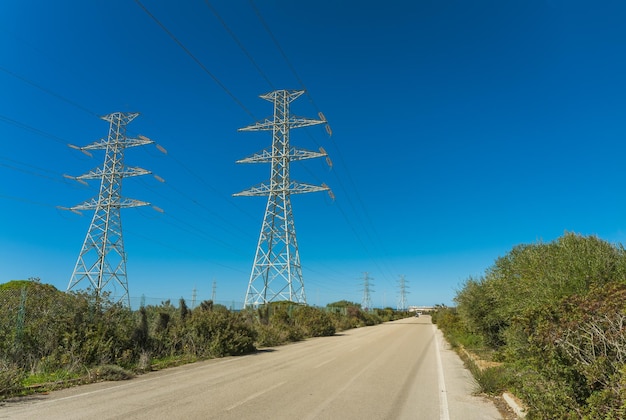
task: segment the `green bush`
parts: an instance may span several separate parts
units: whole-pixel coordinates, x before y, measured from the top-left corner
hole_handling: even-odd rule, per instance
[[[626,364],[626,253],[621,245],[613,245],[592,236],[586,237],[568,233],[552,242],[517,246],[488,269],[483,277],[468,279],[456,296],[457,312],[439,311],[433,318],[448,335],[460,342],[474,335],[482,338],[474,344],[482,343],[497,352],[497,357],[505,363],[509,386],[529,407],[528,418],[557,419],[577,418],[600,419],[626,418],[626,382],[623,369]],[[499,375],[486,371],[477,375],[478,382],[486,381],[488,389]]]
[[[253,327],[247,323],[244,315],[239,313],[234,313],[224,309],[204,310],[200,309],[194,311],[191,317],[191,325],[195,334],[194,337],[196,341],[195,348],[198,356],[203,357],[220,357],[230,355],[240,355],[252,352],[256,349],[254,344],[256,340],[256,332]]]
[[[309,337],[331,336],[335,334],[335,326],[331,318],[326,311],[321,310],[310,306],[301,306],[296,308],[293,315],[295,325],[300,328],[301,328],[305,335]]]
[[[297,341],[299,340],[294,340],[294,336],[293,331],[282,326],[270,324],[267,325],[259,323],[256,327],[257,335],[257,345],[261,347],[272,347],[281,345],[290,342]]]
[[[13,394],[22,390],[23,389],[22,382],[25,377],[24,371],[17,365],[8,363],[5,361],[0,361],[0,398]]]
[[[472,370],[473,375],[479,387],[481,392],[491,395],[500,395],[510,387],[511,383],[510,373],[505,366],[497,366],[493,367],[488,367],[482,370],[477,368]]]

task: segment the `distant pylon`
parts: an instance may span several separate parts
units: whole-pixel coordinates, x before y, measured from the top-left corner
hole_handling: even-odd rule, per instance
[[[400,289],[399,300],[397,310],[400,311],[406,311],[407,309],[407,296],[405,296],[409,293],[407,290],[408,286],[404,275],[400,275],[399,284],[399,291]]]
[[[268,199],[253,266],[243,308],[251,306],[255,307],[273,301],[285,300],[306,304],[306,298],[290,198],[291,194],[307,193],[321,191],[330,191],[326,185],[319,186],[301,183],[291,180],[289,175],[291,161],[322,157],[328,154],[322,149],[318,152],[299,149],[290,146],[290,129],[327,123],[320,112],[320,120],[298,117],[290,115],[290,103],[300,96],[305,91],[287,90],[278,90],[259,96],[275,105],[273,119],[268,119],[240,129],[238,131],[272,131],[273,138],[271,147],[236,162],[239,163],[271,163],[270,183],[263,183],[238,193],[233,196],[268,196]]]
[[[371,296],[371,292],[374,290],[371,290],[372,283],[371,282],[372,279],[369,277],[369,273],[365,272],[364,274],[363,287],[363,291],[362,308],[364,311],[368,311],[372,309]]]
[[[79,284],[88,282],[98,298],[105,291],[111,292],[113,300],[130,306],[126,268],[126,255],[124,249],[120,209],[149,205],[149,203],[121,197],[122,178],[150,174],[146,169],[124,166],[124,152],[126,148],[150,144],[154,141],[140,135],[136,138],[126,138],[126,125],[140,114],[117,112],[101,117],[110,123],[108,136],[84,147],[69,146],[89,154],[89,150],[106,150],[103,166],[94,169],[85,174],[73,178],[81,182],[92,179],[101,179],[99,196],[67,209],[76,212],[83,210],[95,210],[92,220],[67,289],[68,291],[76,288]]]

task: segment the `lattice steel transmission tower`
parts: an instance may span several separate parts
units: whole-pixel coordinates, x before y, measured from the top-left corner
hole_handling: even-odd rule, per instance
[[[364,311],[368,311],[372,309],[371,294],[373,291],[371,288],[372,284],[371,282],[372,278],[368,276],[370,274],[366,272],[364,273],[363,288],[362,308]]]
[[[399,300],[397,310],[400,311],[406,311],[408,307],[407,302],[407,296],[410,292],[407,291],[408,285],[404,275],[400,275],[400,278],[398,283],[400,292],[399,296]]]
[[[321,148],[319,152],[298,149],[290,145],[290,129],[327,123],[321,112],[319,120],[294,116],[290,115],[290,103],[303,94],[304,90],[278,90],[259,96],[275,105],[273,117],[238,130],[240,131],[272,131],[272,146],[236,162],[238,163],[271,163],[270,180],[233,195],[236,196],[269,196],[244,303],[244,307],[257,306],[273,301],[284,300],[306,304],[306,298],[290,196],[296,194],[324,191],[330,191],[326,185],[319,186],[296,182],[290,178],[290,162],[327,156],[326,152]]]
[[[100,178],[101,182],[98,196],[67,209],[76,212],[83,210],[95,210],[92,220],[67,288],[68,292],[82,283],[89,283],[87,287],[92,287],[98,298],[105,291],[110,291],[115,302],[121,302],[130,306],[126,268],[126,255],[124,249],[120,212],[122,208],[145,206],[150,203],[122,197],[121,192],[123,178],[150,174],[147,170],[136,167],[124,166],[124,149],[154,143],[149,139],[140,135],[136,138],[127,138],[126,133],[126,126],[140,114],[117,112],[101,117],[110,123],[108,136],[89,145],[81,147],[69,145],[88,154],[90,150],[105,150],[104,166],[93,169],[85,174],[75,177],[66,176],[84,183],[88,180]]]

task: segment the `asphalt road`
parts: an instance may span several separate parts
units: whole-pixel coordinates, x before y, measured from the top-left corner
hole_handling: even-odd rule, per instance
[[[263,350],[253,355],[212,360],[146,374],[129,381],[97,383],[13,400],[0,407],[0,418],[21,419],[325,419],[442,419],[501,419],[500,414],[491,402],[472,395],[475,385],[456,354],[448,348],[427,315],[344,332],[332,337],[317,338],[298,343]]]

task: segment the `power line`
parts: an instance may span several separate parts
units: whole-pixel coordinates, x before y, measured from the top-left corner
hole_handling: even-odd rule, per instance
[[[9,158],[0,155],[0,160],[2,160],[13,163],[14,165],[4,163],[0,163],[0,166],[14,171],[23,173],[31,175],[45,179],[51,180],[55,182],[65,183],[62,178],[62,174],[40,167],[30,164],[22,162]],[[45,175],[47,173],[56,176]],[[20,167],[21,166],[26,167],[27,169]]]
[[[255,118],[254,116],[232,92],[189,50],[172,32],[168,30],[166,26],[143,5],[140,0],[135,0],[138,6],[151,18],[156,22],[159,26],[189,57],[193,59],[204,72],[211,77],[216,84],[225,92],[249,115],[253,118]]]
[[[283,57],[289,68],[296,78],[298,82],[305,92],[307,91],[304,84],[302,80],[291,63],[286,54],[278,42],[278,41],[274,35],[258,9],[252,0],[248,0],[251,6],[257,16],[259,20],[274,43],[280,53]],[[316,110],[319,112],[319,109]],[[307,96],[309,96],[307,92]]]
[[[10,118],[2,115],[0,115],[0,121],[10,124],[22,129],[32,132],[41,136],[49,138],[61,144],[66,145],[70,143],[67,140],[46,132],[33,127]]]
[[[10,200],[32,204],[44,207],[49,207],[56,208],[56,206],[48,203],[39,202],[31,200],[26,198],[1,194],[0,195],[0,199],[3,199]]]
[[[220,22],[224,28],[242,51],[250,61],[259,73],[265,80],[271,88],[273,90],[275,90],[274,86],[268,77],[256,62],[250,53],[246,49],[226,23],[216,10],[210,3],[208,0],[205,0],[206,5],[212,12]]]
[[[40,90],[77,108],[95,117],[100,118],[100,115],[65,97],[36,83],[7,69],[0,66],[0,70]]]
[[[217,266],[223,267],[242,274],[248,274],[247,272],[231,266],[212,260],[206,258],[206,256],[200,254],[188,249],[184,249],[174,246],[171,242],[165,243],[137,232],[131,229],[125,229],[126,233],[143,239],[163,247],[187,255],[191,253]],[[195,232],[177,226],[170,221],[166,220],[163,222],[182,230],[186,231],[199,237],[203,239],[202,237]]]

